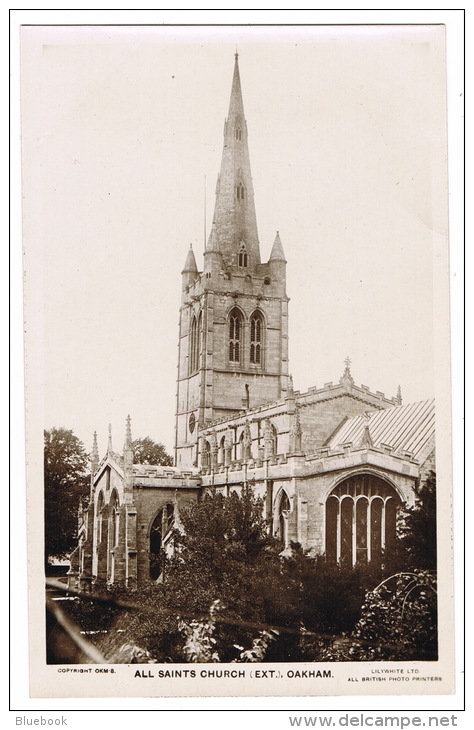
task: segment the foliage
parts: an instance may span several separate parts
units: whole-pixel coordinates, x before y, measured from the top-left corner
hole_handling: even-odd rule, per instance
[[[436,570],[437,564],[437,529],[436,506],[436,473],[432,470],[421,487],[417,495],[415,506],[404,510],[401,515],[399,528],[401,548],[405,567],[416,568],[428,570]]]
[[[139,438],[132,441],[132,446],[134,453],[134,463],[149,465],[173,466],[173,458],[167,453],[163,444],[154,442],[149,436],[143,438]]]
[[[187,662],[194,652],[205,652],[201,645],[212,635],[208,650],[216,653],[221,662],[238,660],[243,648],[251,647],[265,620],[266,607],[271,600],[272,580],[280,580],[280,568],[279,547],[269,534],[263,516],[263,503],[248,490],[240,497],[235,493],[226,498],[219,494],[208,495],[201,502],[180,510],[180,523],[186,531],[174,530],[175,553],[164,563],[164,582],[142,585],[127,594],[127,600],[143,607],[141,612],[125,611],[115,627],[128,642],[146,648],[157,661]]]
[[[435,578],[432,573],[418,569],[397,568],[395,576],[390,574],[394,562],[384,558],[383,567],[364,564],[353,566],[329,564],[323,556],[312,557],[295,544],[282,553],[280,544],[272,538],[265,520],[263,502],[248,489],[241,494],[233,493],[226,497],[216,492],[180,511],[179,529],[173,531],[174,555],[163,556],[164,580],[142,585],[127,595],[127,600],[141,607],[141,611],[125,611],[113,628],[120,643],[143,648],[143,661],[175,662],[322,661],[429,659],[436,657],[437,643]],[[425,497],[408,515],[405,521],[407,541],[428,501]],[[396,558],[406,560],[405,547]],[[104,652],[110,657],[113,647]]]
[[[349,637],[333,643],[325,654],[325,659],[336,661],[350,661],[433,660],[437,659],[437,606],[436,579],[433,573],[422,570],[397,574],[385,580],[374,589],[367,592],[362,608],[362,614],[354,630]]]
[[[88,460],[83,444],[70,430],[63,428],[54,428],[44,431],[45,544],[45,562],[49,556],[64,557],[76,547],[77,531],[77,514],[80,498],[86,499],[89,493],[90,477],[86,474]]]
[[[253,640],[252,647],[246,650],[242,647],[236,646],[236,648],[240,649],[240,653],[238,661],[252,663],[258,663],[264,661],[269,646],[278,636],[279,632],[275,630],[269,631],[260,631],[259,635]]]
[[[180,629],[185,633],[186,641],[183,649],[188,662],[200,663],[219,662],[220,658],[216,650],[216,641],[214,634],[216,627],[216,615],[222,607],[218,598],[210,607],[209,618],[201,621],[181,622]],[[254,638],[250,650],[238,645],[233,646],[240,652],[235,662],[255,663],[264,661],[268,645],[277,638],[278,632],[274,630],[268,631],[259,631],[258,636]]]
[[[360,616],[360,608],[367,587],[373,587],[380,579],[379,574],[368,568],[349,569],[327,564],[323,558],[311,558],[295,545],[290,555],[281,556],[281,545],[272,538],[263,515],[263,502],[248,489],[240,496],[235,492],[226,497],[216,493],[179,512],[182,529],[174,532],[175,553],[164,561],[164,582],[138,587],[128,599],[145,608],[141,613],[128,612],[116,626],[126,633],[129,642],[146,648],[157,661],[183,662],[199,656],[199,660],[242,661],[313,661],[317,660],[336,634],[353,629]]]
[[[209,620],[193,621],[187,623],[184,621],[179,622],[179,629],[185,634],[186,640],[183,649],[185,655],[188,662],[199,663],[219,662],[219,657],[215,649],[216,640],[213,635],[215,630],[215,622],[214,618],[215,614],[219,609],[219,598],[210,606],[209,616]]]

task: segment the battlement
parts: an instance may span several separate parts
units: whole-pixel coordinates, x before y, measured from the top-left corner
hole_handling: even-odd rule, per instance
[[[357,386],[350,379],[341,379],[340,383],[327,382],[323,387],[319,388],[315,386],[310,387],[306,392],[295,391],[294,394],[299,406],[304,406],[312,404],[316,402],[343,396],[349,394],[354,397],[374,405],[376,407],[390,407],[400,405],[400,401],[398,395],[391,398],[385,396],[383,392],[379,391],[371,392],[368,386],[364,385]]]

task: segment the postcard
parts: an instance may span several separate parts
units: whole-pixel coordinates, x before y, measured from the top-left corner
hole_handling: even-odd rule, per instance
[[[21,30],[22,155],[25,300],[30,657],[31,697],[126,697],[448,695],[454,693],[454,658],[448,209],[445,27],[429,25],[233,26],[24,26]]]

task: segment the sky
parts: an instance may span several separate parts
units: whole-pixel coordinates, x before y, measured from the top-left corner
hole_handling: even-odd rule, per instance
[[[108,423],[112,424],[114,449],[122,449],[127,414],[131,414],[133,437],[151,436],[171,450],[173,445],[181,271],[191,242],[201,269],[205,230],[210,230],[236,48],[239,58],[262,259],[267,261],[277,229],[287,257],[287,289],[290,300],[290,368],[297,390],[339,381],[348,355],[355,382],[394,397],[400,384],[405,403],[435,396],[447,318],[447,189],[443,29],[439,26],[358,26],[252,28],[224,27],[70,27],[24,27],[22,39],[22,113],[27,399],[43,428],[70,427],[90,450],[93,430],[97,430],[101,456],[106,448]]]

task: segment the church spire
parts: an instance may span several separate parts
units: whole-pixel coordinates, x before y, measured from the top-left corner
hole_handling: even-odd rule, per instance
[[[229,109],[224,129],[224,144],[220,171],[216,191],[216,199],[213,223],[219,249],[223,256],[226,266],[239,265],[239,254],[243,245],[247,254],[245,268],[253,269],[261,263],[248,145],[247,128],[245,119],[237,52],[236,52]],[[241,265],[243,260],[240,256]]]

